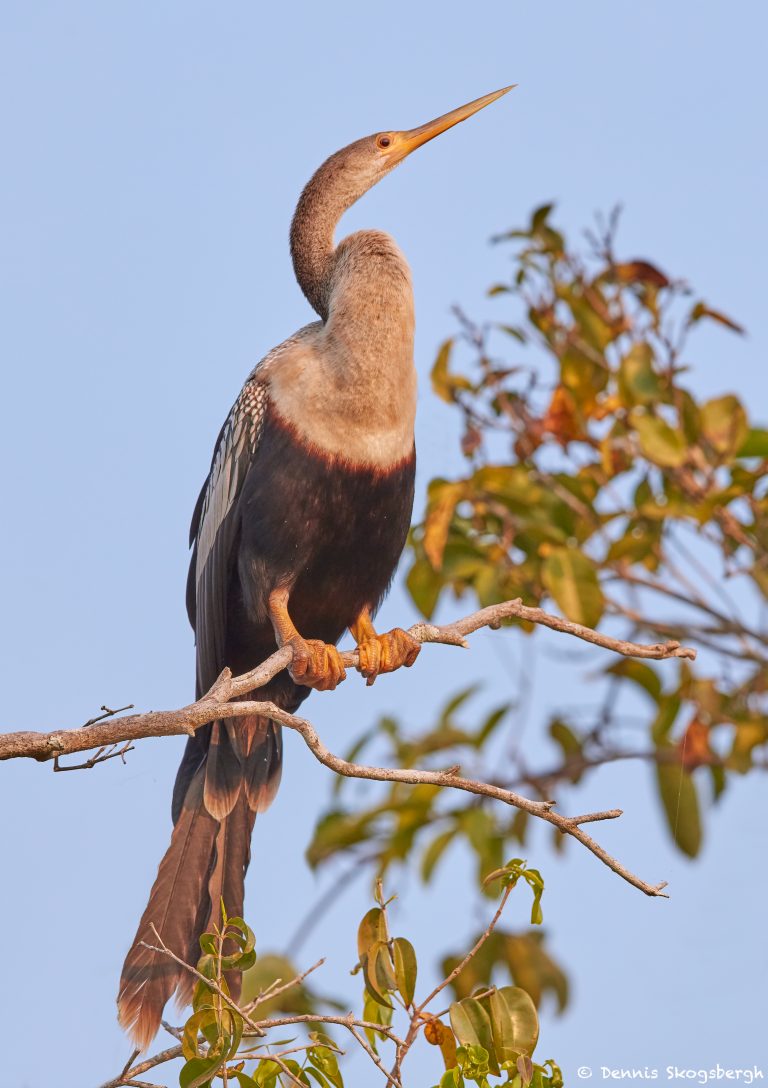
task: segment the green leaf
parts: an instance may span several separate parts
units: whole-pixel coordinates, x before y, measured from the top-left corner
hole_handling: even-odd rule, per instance
[[[450,1007],[449,1014],[452,1028],[459,1042],[465,1047],[480,1046],[488,1053],[488,1062],[491,1072],[498,1074],[498,1063],[495,1056],[491,1023],[488,1014],[482,1004],[476,999],[470,997],[454,1003]]]
[[[411,1005],[414,997],[417,974],[417,960],[415,951],[411,943],[406,938],[398,937],[393,942],[393,953],[395,976],[398,990],[407,1006]]]
[[[531,924],[540,925],[543,920],[543,914],[541,906],[541,900],[544,889],[544,882],[538,869],[527,869],[522,875],[531,888],[533,895],[533,901],[531,911]]]
[[[635,428],[643,454],[654,464],[668,468],[679,467],[685,463],[688,455],[687,443],[682,432],[674,429],[661,419],[635,410],[631,414],[631,423]]]
[[[500,1063],[511,1060],[516,1060],[519,1055],[532,1056],[538,1040],[539,1028],[538,1018],[535,1006],[527,992],[519,987],[507,986],[493,992],[489,998],[491,1024],[496,1054]]]
[[[545,557],[542,566],[542,579],[547,590],[569,620],[590,627],[596,626],[602,615],[604,607],[604,599],[594,562],[577,549],[559,547],[551,549]]]
[[[234,1069],[229,1072],[230,1077],[236,1078],[240,1087],[241,1088],[263,1088],[263,1082],[258,1082],[246,1074],[241,1070]],[[270,1088],[274,1088],[274,1081]]]
[[[408,574],[406,580],[407,588],[415,605],[426,619],[431,619],[441,592],[445,584],[445,580],[432,566],[426,558],[420,558],[415,561]]]
[[[706,402],[701,408],[701,428],[704,437],[715,452],[723,458],[731,457],[742,447],[748,436],[749,430],[746,413],[739,399],[731,394]]]
[[[393,1010],[392,1006],[382,1004],[366,992],[364,996],[363,1013],[363,1019],[368,1023],[389,1026],[392,1020]],[[375,1029],[366,1027],[365,1033],[374,1052],[378,1053],[377,1043],[384,1037],[379,1035]]]
[[[624,404],[630,407],[640,404],[645,405],[651,404],[661,399],[663,394],[663,383],[661,377],[655,370],[653,364],[653,353],[649,344],[645,342],[635,343],[626,356],[622,359],[619,369],[618,377],[619,393]]]
[[[748,433],[737,453],[738,457],[751,457],[768,458],[768,430],[757,428],[750,428]]]
[[[212,1058],[196,1058],[186,1062],[179,1072],[179,1082],[180,1088],[202,1088],[210,1083],[216,1071],[223,1063],[219,1057]]]
[[[310,1049],[308,1055],[313,1066],[322,1073],[325,1079],[336,1088],[344,1088],[343,1081],[338,1065],[336,1054],[328,1046],[318,1046]]]
[[[668,826],[677,845],[688,857],[696,857],[700,850],[702,839],[702,831],[697,793],[691,774],[680,765],[665,762],[657,764],[657,782]]]
[[[297,1081],[301,1084],[311,1088],[311,1083],[306,1074],[298,1062],[290,1058],[283,1058],[283,1063]],[[292,1088],[295,1081],[291,1081]]]
[[[321,1088],[331,1088],[331,1085],[328,1079],[324,1076],[322,1072],[311,1066],[306,1066],[303,1072],[306,1077],[315,1080]]]
[[[281,1071],[277,1063],[269,1059],[265,1059],[260,1062],[255,1071],[253,1078],[256,1084],[261,1088],[276,1088],[277,1082],[277,1078]]]

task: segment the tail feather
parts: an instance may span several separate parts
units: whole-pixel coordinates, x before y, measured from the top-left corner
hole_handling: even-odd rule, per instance
[[[153,924],[168,948],[193,966],[200,956],[199,936],[213,925],[220,923],[222,901],[230,916],[243,915],[244,879],[250,858],[250,842],[256,814],[268,808],[280,784],[281,728],[261,717],[246,717],[231,723],[233,731],[216,724],[210,734],[211,745],[206,754],[199,737],[193,737],[181,766],[174,793],[174,810],[178,814],[168,851],[163,858],[145,910],[123,968],[118,999],[118,1019],[142,1051],[157,1033],[165,1004],[175,989],[180,1007],[190,1002],[195,982],[191,973],[162,953],[149,951],[144,945],[158,943],[149,925]],[[234,996],[240,980],[228,979]]]
[[[186,971],[163,953],[150,950],[145,945],[158,945],[151,926],[155,927],[167,947],[180,956],[188,952],[190,932],[196,925],[201,898],[205,893],[218,825],[202,805],[202,775],[193,780],[169,846],[162,862],[134,940],[123,967],[118,998],[118,1020],[142,1050],[148,1046],[157,1031],[165,1004]]]
[[[236,721],[214,722],[207,755],[204,796],[205,805],[208,811],[218,820],[224,820],[233,809],[240,794],[243,778],[242,754],[238,731],[241,722]]]
[[[279,725],[263,718],[245,719],[253,724],[247,734],[246,740],[247,746],[243,769],[245,792],[249,807],[256,813],[263,813],[269,808],[275,797],[281,781],[282,765],[282,731]]]

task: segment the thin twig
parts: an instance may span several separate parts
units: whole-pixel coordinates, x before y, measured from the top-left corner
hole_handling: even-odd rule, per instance
[[[271,1000],[290,989],[301,984],[306,978],[310,974],[325,964],[326,959],[323,957],[306,970],[288,982],[280,985],[282,980],[277,980],[272,984],[255,999],[245,1006],[246,1009],[249,1013],[255,1010],[259,1005]]]
[[[387,1070],[379,1057],[370,1045],[365,1037],[356,1031],[354,1027],[350,1024],[348,1029],[356,1041],[363,1049],[387,1080],[387,1082],[395,1088],[401,1088],[401,1083],[399,1079],[395,1079],[394,1075]]]
[[[150,923],[150,927],[160,946],[153,946],[141,941],[143,947],[151,951],[159,952],[168,956],[216,993],[232,1011],[239,1014],[256,1035],[263,1034],[258,1026],[219,985],[215,980],[205,976],[166,946],[153,923]]]
[[[436,986],[426,999],[419,1004],[416,1010],[417,1017],[421,1016],[424,1010],[439,993],[454,981],[474,957],[491,935],[501,917],[514,886],[509,884],[505,889],[496,912],[483,933],[465,956],[442,982]]]
[[[372,1030],[384,1036],[396,1044],[402,1045],[402,1041],[389,1026],[354,1018],[351,1013],[345,1016],[320,1014],[299,1014],[276,1018],[271,1018],[256,1022],[259,1031],[264,1032],[273,1028],[301,1024],[324,1023],[347,1027],[351,1024],[357,1028]],[[244,1038],[249,1036],[246,1031]]]
[[[130,1069],[124,1071],[117,1077],[103,1083],[99,1088],[122,1088],[130,1078],[134,1078],[162,1064],[182,1056],[182,1048],[180,1045],[161,1051]]]

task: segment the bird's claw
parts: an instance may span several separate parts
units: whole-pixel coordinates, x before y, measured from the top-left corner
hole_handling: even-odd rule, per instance
[[[293,651],[293,658],[288,672],[295,683],[313,688],[320,691],[333,690],[346,678],[346,672],[341,660],[340,653],[336,647],[318,640],[306,640],[298,636],[289,641]]]
[[[421,644],[405,631],[398,627],[386,633],[374,635],[358,643],[359,662],[357,666],[358,671],[366,678],[367,686],[371,686],[379,674],[393,672],[402,666],[409,667],[413,665],[421,649]]]

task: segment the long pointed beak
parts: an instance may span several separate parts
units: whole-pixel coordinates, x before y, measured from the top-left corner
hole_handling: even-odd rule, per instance
[[[495,91],[468,103],[416,128],[401,133],[393,146],[393,152],[398,161],[407,156],[414,150],[454,126],[465,120],[507,93],[517,85],[513,84]]]

